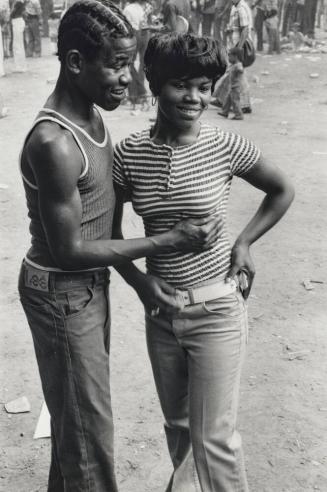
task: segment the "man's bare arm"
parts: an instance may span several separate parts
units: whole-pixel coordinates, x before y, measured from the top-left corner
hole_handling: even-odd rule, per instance
[[[145,256],[149,256],[164,252],[193,247],[192,249],[210,247],[212,232],[216,227],[208,218],[195,220],[192,224],[185,222],[166,233],[154,237],[123,240],[83,240],[81,233],[82,205],[78,187],[78,180],[84,165],[83,157],[72,136],[68,131],[49,123],[42,123],[36,128],[28,142],[26,149],[27,159],[33,171],[38,189],[40,214],[52,256],[59,267],[66,270],[74,270],[121,264]]]

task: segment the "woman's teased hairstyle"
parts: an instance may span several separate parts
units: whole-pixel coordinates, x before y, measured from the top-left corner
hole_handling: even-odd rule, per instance
[[[171,78],[192,78],[205,76],[213,81],[213,87],[217,80],[225,73],[227,65],[227,56],[224,47],[217,41],[208,37],[202,37],[191,34],[159,34],[150,39],[148,46],[146,50],[144,60],[145,66],[144,70],[152,92],[154,96],[158,96],[164,84]]]
[[[96,59],[101,49],[109,38],[133,37],[133,29],[129,22],[118,7],[112,2],[108,0],[78,0],[65,13],[60,23],[58,33],[58,59],[63,62],[67,53],[71,49],[78,49],[89,60]]]

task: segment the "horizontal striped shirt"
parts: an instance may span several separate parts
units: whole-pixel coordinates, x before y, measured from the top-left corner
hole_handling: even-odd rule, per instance
[[[231,251],[226,225],[226,209],[233,175],[242,176],[257,162],[260,153],[257,147],[249,140],[236,134],[224,131],[208,125],[201,125],[200,133],[196,141],[192,144],[176,147],[163,144],[159,145],[152,141],[149,129],[135,133],[126,138],[115,146],[113,177],[116,184],[124,189],[131,200],[136,213],[142,217],[146,236],[153,236],[168,231],[180,220],[191,217],[195,218],[213,215],[219,215],[223,221],[223,229],[216,244],[208,251],[192,253],[172,252],[146,258],[147,272],[160,277],[176,287],[187,287],[223,275],[229,270]]]

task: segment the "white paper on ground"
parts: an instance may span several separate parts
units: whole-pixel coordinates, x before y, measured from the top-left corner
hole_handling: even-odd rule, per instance
[[[40,415],[38,420],[34,434],[33,439],[46,438],[50,437],[51,435],[50,422],[50,415],[47,406],[45,402],[43,402],[41,409]]]

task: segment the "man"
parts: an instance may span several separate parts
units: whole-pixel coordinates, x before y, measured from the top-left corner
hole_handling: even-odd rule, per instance
[[[229,28],[231,36],[231,48],[236,46],[242,49],[245,42],[248,37],[251,37],[253,24],[252,19],[252,14],[250,8],[245,0],[232,0],[232,8],[230,14]]]
[[[113,429],[109,382],[110,307],[108,295],[109,274],[106,266],[123,264],[143,256],[178,249],[209,248],[217,235],[219,224],[204,219],[182,222],[169,232],[158,236],[131,240],[111,240],[115,200],[112,181],[112,148],[109,136],[96,105],[106,110],[113,111],[124,98],[127,86],[130,81],[129,65],[133,59],[136,45],[132,27],[117,7],[109,2],[103,4],[94,0],[80,0],[68,9],[59,26],[58,39],[58,54],[61,65],[57,84],[39,114],[26,138],[21,156],[21,168],[30,220],[31,246],[22,265],[19,282],[20,298],[31,329],[44,395],[51,417],[52,454],[47,492],[117,492],[114,472]],[[140,296],[146,296],[153,308],[178,309],[174,288],[140,272],[128,280]]]

